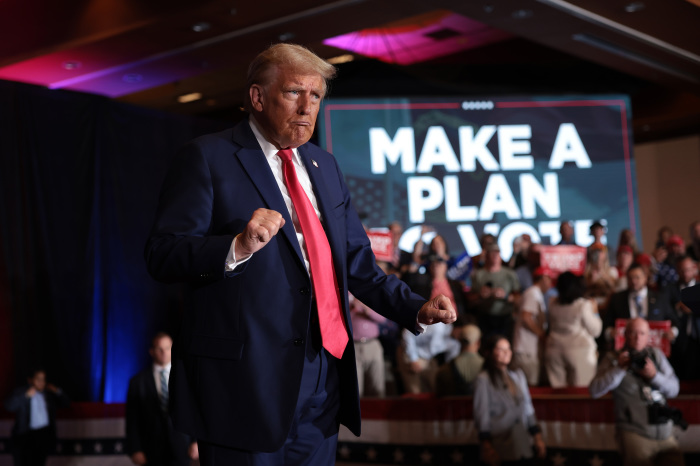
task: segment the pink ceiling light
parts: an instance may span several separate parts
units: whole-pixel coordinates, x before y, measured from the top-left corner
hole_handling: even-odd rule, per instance
[[[380,28],[367,29],[334,37],[324,40],[324,44],[370,57],[389,63],[405,65],[421,62],[499,41],[512,37],[506,33],[460,15],[444,10],[439,10],[388,24]]]

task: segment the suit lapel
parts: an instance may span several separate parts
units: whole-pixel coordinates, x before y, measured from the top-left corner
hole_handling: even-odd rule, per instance
[[[268,208],[282,214],[285,220],[285,224],[282,229],[282,233],[296,253],[299,264],[305,269],[303,258],[290,215],[268,163],[253,134],[248,122],[246,121],[238,125],[234,131],[234,140],[243,147],[235,154]],[[245,128],[240,127],[245,124]]]
[[[154,376],[153,369],[151,366],[145,375],[145,387],[146,393],[148,398],[152,400],[152,404],[155,406],[160,406],[160,398],[158,394],[156,386]]]

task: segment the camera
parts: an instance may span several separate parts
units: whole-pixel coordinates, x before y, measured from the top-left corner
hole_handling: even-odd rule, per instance
[[[633,371],[638,372],[643,370],[646,364],[646,358],[653,358],[647,347],[641,351],[629,351],[630,357],[629,366]]]
[[[649,424],[664,424],[671,420],[673,424],[678,426],[685,431],[688,427],[687,421],[683,418],[682,413],[678,408],[675,408],[662,403],[654,402],[648,406],[648,416]]]

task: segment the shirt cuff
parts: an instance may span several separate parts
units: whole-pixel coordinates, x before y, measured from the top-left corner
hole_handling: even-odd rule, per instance
[[[424,333],[427,327],[427,325],[423,324],[418,321],[418,318],[416,318],[416,331],[420,334]]]
[[[234,270],[238,266],[246,262],[251,258],[253,254],[250,255],[244,259],[237,261],[235,255],[235,248],[237,239],[237,235],[232,242],[226,261],[225,266],[225,272],[230,272]]]

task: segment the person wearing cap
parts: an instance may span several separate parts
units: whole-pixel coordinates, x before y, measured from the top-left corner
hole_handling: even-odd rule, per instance
[[[437,372],[435,393],[437,397],[473,395],[474,383],[483,366],[483,359],[479,354],[481,339],[481,330],[473,323],[454,328],[452,336],[460,342],[461,350],[458,356],[442,366]]]
[[[478,316],[479,326],[485,336],[495,333],[503,334],[510,338],[513,330],[513,324],[514,304],[520,290],[520,284],[516,273],[508,267],[503,265],[499,247],[497,243],[491,243],[486,246],[484,267],[475,271],[472,277],[472,289],[469,296],[470,302]]]
[[[656,274],[656,282],[660,288],[662,288],[678,281],[679,277],[676,268],[676,263],[679,258],[685,254],[686,247],[685,242],[681,236],[673,234],[669,239],[666,245],[668,253],[664,261],[658,265],[658,270]]]
[[[521,369],[525,375],[529,386],[538,386],[540,373],[540,362],[541,356],[539,351],[540,343],[546,333],[545,325],[547,309],[545,294],[552,286],[551,270],[543,267],[537,267],[533,273],[534,284],[524,291],[517,316],[514,334],[513,351],[514,353],[512,367]]]

